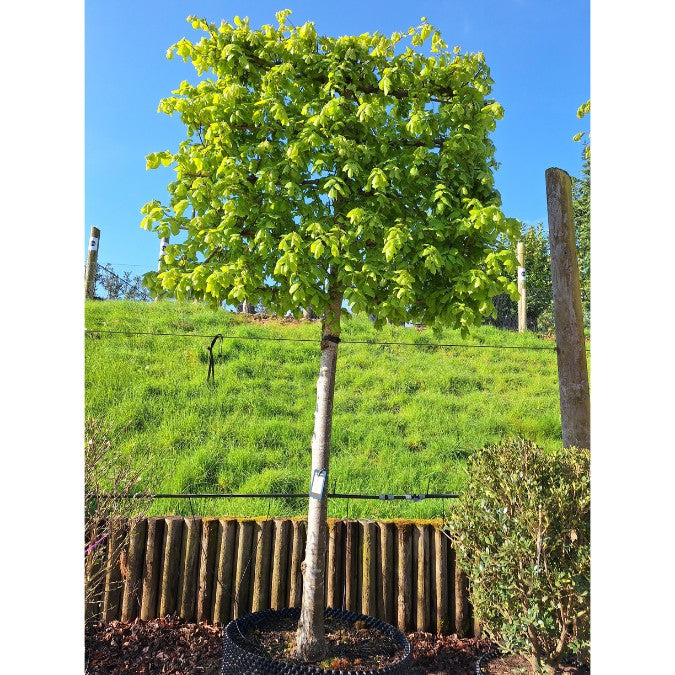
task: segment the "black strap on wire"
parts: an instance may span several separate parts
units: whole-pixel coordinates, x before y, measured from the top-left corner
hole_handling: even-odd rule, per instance
[[[215,384],[215,371],[213,353],[213,348],[217,340],[220,339],[221,343],[221,356],[222,354],[222,342],[223,338],[222,334],[218,334],[213,338],[209,347],[207,348],[209,352],[209,360],[207,378],[207,383],[212,380]]]

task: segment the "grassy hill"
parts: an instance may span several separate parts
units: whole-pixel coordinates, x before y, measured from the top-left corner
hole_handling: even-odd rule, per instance
[[[89,301],[85,309],[85,327],[103,332],[85,333],[85,416],[106,420],[114,429],[115,442],[138,463],[150,466],[152,479],[143,487],[162,492],[302,493],[308,490],[316,379],[319,365],[319,322],[256,318],[211,310],[200,304],[171,302]],[[416,346],[341,344],[338,357],[332,440],[330,488],[342,493],[398,493],[462,491],[466,458],[477,448],[507,436],[523,435],[548,448],[561,442],[555,351],[424,346],[434,342],[530,347],[554,346],[541,338],[484,327],[462,342],[458,331],[446,331],[440,336],[416,328],[388,327],[376,332],[367,317],[356,316],[343,320],[343,340],[415,342]],[[306,500],[156,500],[151,511],[158,514],[235,515],[288,515],[305,513]],[[349,501],[349,517],[439,517],[443,506],[439,500],[416,502]],[[217,333],[240,337],[304,338],[312,342],[227,339],[215,346],[215,384],[206,384],[209,338]],[[329,502],[329,517],[345,517],[347,505],[343,499]],[[174,333],[183,337],[116,334],[102,331]]]

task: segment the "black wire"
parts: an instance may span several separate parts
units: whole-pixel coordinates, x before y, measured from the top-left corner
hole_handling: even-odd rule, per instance
[[[437,343],[384,342],[349,340],[341,340],[341,344],[355,344],[391,346],[407,346],[429,348],[427,347],[454,348],[483,348],[529,350],[543,350],[556,351],[558,347],[534,346],[495,345]],[[85,333],[100,333],[133,336],[179,337],[202,338],[213,338],[213,335],[198,334],[194,333],[182,334],[157,332],[129,331],[124,331],[101,329],[85,329]],[[269,341],[307,342],[314,343],[320,341],[313,338],[298,338],[221,335],[222,339]]]
[[[213,348],[217,340],[220,339],[221,345],[221,358],[222,356],[222,335],[218,333],[212,340],[210,346],[206,348],[209,352],[209,360],[207,378],[207,384],[210,380],[215,384],[215,365],[213,355]]]
[[[199,498],[212,499],[221,498],[225,499],[234,498],[254,498],[275,499],[308,498],[308,493],[289,494],[285,493],[240,493],[236,494],[218,493],[182,493],[174,494],[122,493],[120,494],[86,494],[85,498],[90,500],[101,499],[111,499],[115,498],[124,499],[187,499]],[[404,500],[416,502],[428,499],[460,498],[458,493],[407,494],[399,495],[385,493],[377,495],[351,494],[344,494],[330,493],[326,496],[333,499],[363,499],[389,501],[396,500]]]

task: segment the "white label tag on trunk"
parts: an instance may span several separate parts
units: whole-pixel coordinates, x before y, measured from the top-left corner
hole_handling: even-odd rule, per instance
[[[321,500],[323,497],[327,472],[325,468],[321,470],[315,470],[313,474],[309,495],[310,498]]]
[[[89,243],[89,251],[96,251],[98,250],[99,238],[95,237],[91,237]]]
[[[526,269],[523,267],[518,267],[518,279],[524,281],[525,281],[526,277]]]

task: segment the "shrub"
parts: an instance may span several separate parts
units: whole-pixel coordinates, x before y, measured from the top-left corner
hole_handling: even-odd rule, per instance
[[[90,622],[101,618],[103,599],[103,582],[112,564],[124,565],[124,536],[145,514],[150,504],[150,499],[141,498],[130,500],[117,496],[138,491],[139,484],[148,482],[152,457],[148,457],[145,464],[135,468],[130,458],[119,449],[119,443],[111,425],[102,419],[86,418],[85,423],[84,451],[85,507],[85,619]],[[118,582],[117,587],[122,588],[122,582]]]
[[[533,671],[555,673],[557,664],[572,651],[586,655],[589,646],[590,542],[590,451],[571,447],[546,453],[532,442],[518,439],[479,450],[468,462],[469,480],[449,519],[448,528],[456,550],[459,564],[469,576],[471,601],[487,635],[504,650],[519,653],[529,653]]]

